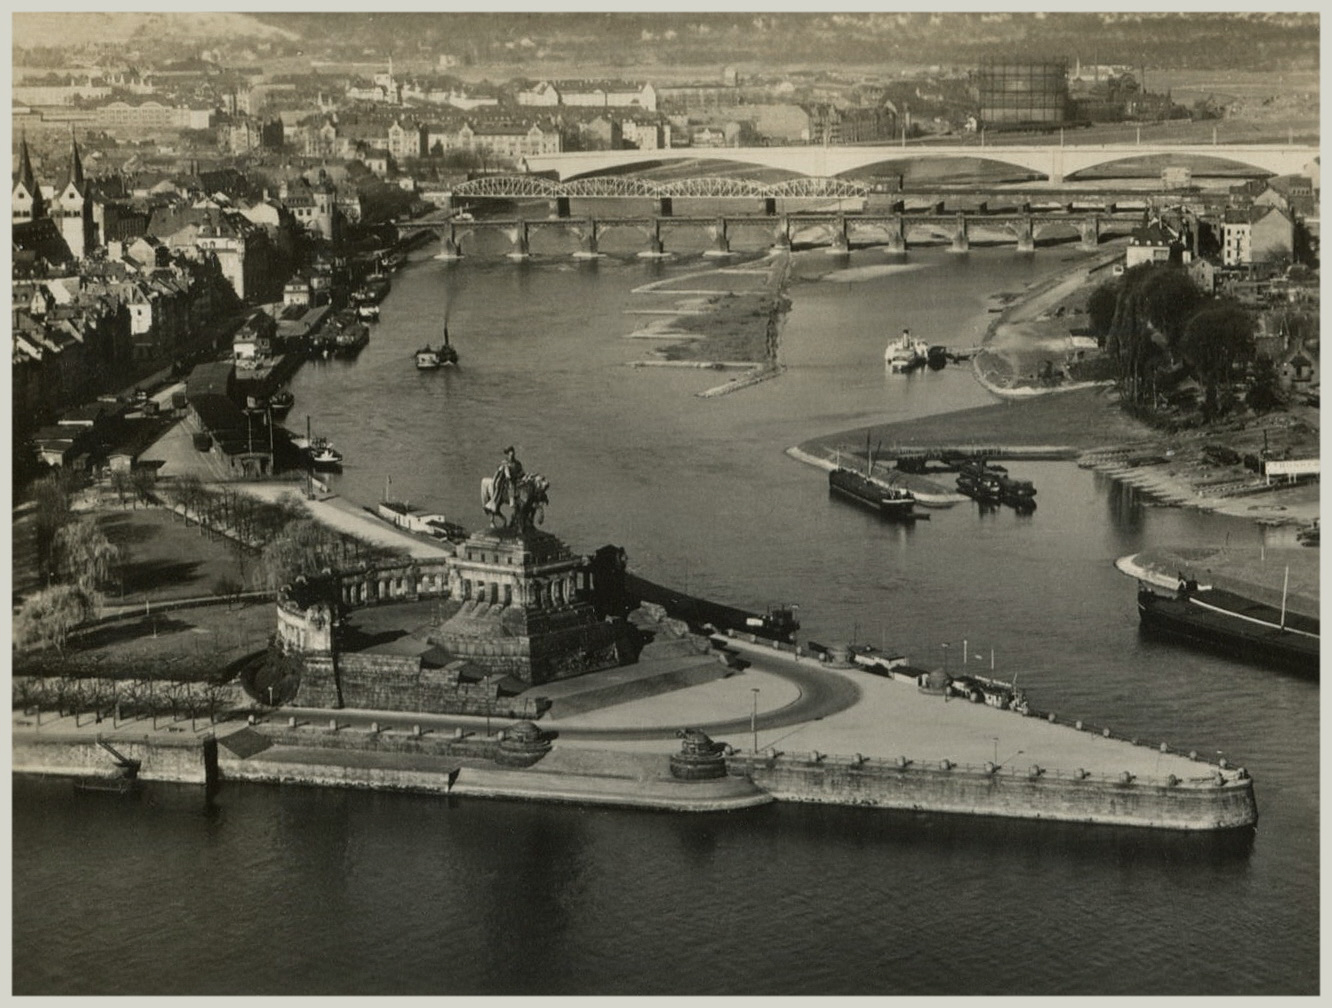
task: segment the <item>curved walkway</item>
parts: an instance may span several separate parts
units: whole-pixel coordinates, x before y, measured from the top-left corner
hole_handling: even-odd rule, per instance
[[[800,693],[796,701],[757,714],[756,727],[766,730],[802,724],[845,711],[861,700],[861,690],[852,679],[820,666],[817,659],[805,658],[797,662],[784,653],[778,661],[764,662],[768,649],[739,645],[746,657],[754,660],[754,668],[792,683]],[[637,717],[654,723],[635,726],[579,727],[575,724],[550,724],[546,726],[567,740],[646,741],[673,739],[677,730],[686,724],[713,733],[749,731],[752,723],[748,717],[703,723],[677,718],[670,693],[636,702],[649,708]],[[507,719],[462,715],[393,711],[332,709],[284,706],[269,716],[307,718],[313,721],[333,720],[343,726],[368,726],[373,723],[384,729],[414,725],[430,728],[474,730],[484,724],[496,730],[511,724]]]

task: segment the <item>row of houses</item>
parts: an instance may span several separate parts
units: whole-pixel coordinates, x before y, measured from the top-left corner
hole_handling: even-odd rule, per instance
[[[121,256],[59,276],[15,277],[11,312],[13,417],[17,426],[34,426],[48,421],[69,405],[89,401],[108,388],[108,383],[135,373],[144,362],[169,363],[218,318],[234,308],[237,300],[214,261],[160,255],[155,244],[145,241],[121,251]]]

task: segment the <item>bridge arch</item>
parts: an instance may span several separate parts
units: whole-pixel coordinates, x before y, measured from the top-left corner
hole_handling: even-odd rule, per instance
[[[1256,174],[1287,174],[1300,172],[1319,155],[1316,147],[1272,144],[1176,144],[1150,143],[1076,146],[1042,145],[1003,145],[975,146],[926,144],[906,146],[825,147],[821,146],[727,148],[707,153],[734,163],[786,171],[799,176],[836,178],[884,161],[930,157],[947,158],[984,158],[1020,167],[1058,183],[1069,174],[1130,158],[1156,154],[1171,157],[1215,157],[1254,169]],[[525,163],[531,171],[552,170],[565,179],[636,166],[648,167],[685,160],[699,160],[700,152],[690,147],[647,150],[580,152],[530,156]]]

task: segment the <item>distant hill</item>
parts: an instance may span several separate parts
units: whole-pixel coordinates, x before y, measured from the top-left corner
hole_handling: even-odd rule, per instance
[[[268,40],[297,41],[299,36],[278,25],[264,22],[248,14],[221,12],[210,13],[162,12],[123,13],[85,11],[77,13],[57,13],[15,12],[12,16],[12,40],[15,48],[47,47],[52,48],[93,46],[151,39],[161,43],[179,42],[185,44],[214,43],[224,40]]]
[[[933,66],[967,68],[990,56],[1050,58],[1184,70],[1317,71],[1319,54],[1318,13],[1013,13],[705,13],[691,12],[509,13],[335,12],[265,13],[17,13],[13,15],[13,46],[52,66],[53,52],[125,46],[151,60],[179,58],[202,45],[220,48],[222,59],[370,62],[394,58],[402,64],[437,65],[438,56],[451,55],[459,65],[519,77],[529,68],[568,68],[567,76],[578,76],[581,67],[607,68],[621,75],[642,78],[683,67],[709,68],[709,75],[730,64],[760,69],[876,67],[893,70]],[[244,56],[251,45],[261,56]]]
[[[584,62],[643,70],[654,65],[718,65],[744,63],[781,67],[794,64],[974,65],[985,55],[1062,56],[1097,62],[1179,68],[1255,70],[1314,69],[1318,64],[1319,16],[1314,13],[940,13],[709,13],[654,13],[258,14],[263,22],[298,34],[314,49],[332,48],[343,54],[416,59],[449,52],[470,65]]]

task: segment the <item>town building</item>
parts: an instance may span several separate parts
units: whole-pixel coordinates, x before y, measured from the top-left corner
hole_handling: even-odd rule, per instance
[[[1130,268],[1143,263],[1168,263],[1187,264],[1193,259],[1192,252],[1188,245],[1188,235],[1181,230],[1176,230],[1159,218],[1132,231],[1125,254],[1125,267]]]
[[[520,90],[516,96],[517,103],[522,106],[551,108],[557,106],[610,108],[608,107],[637,107],[654,113],[657,109],[657,92],[651,83],[633,84],[614,81],[543,81],[528,89]]]
[[[1226,210],[1221,224],[1222,260],[1223,266],[1245,266],[1292,256],[1295,245],[1295,224],[1285,211],[1276,206],[1253,206]]]

